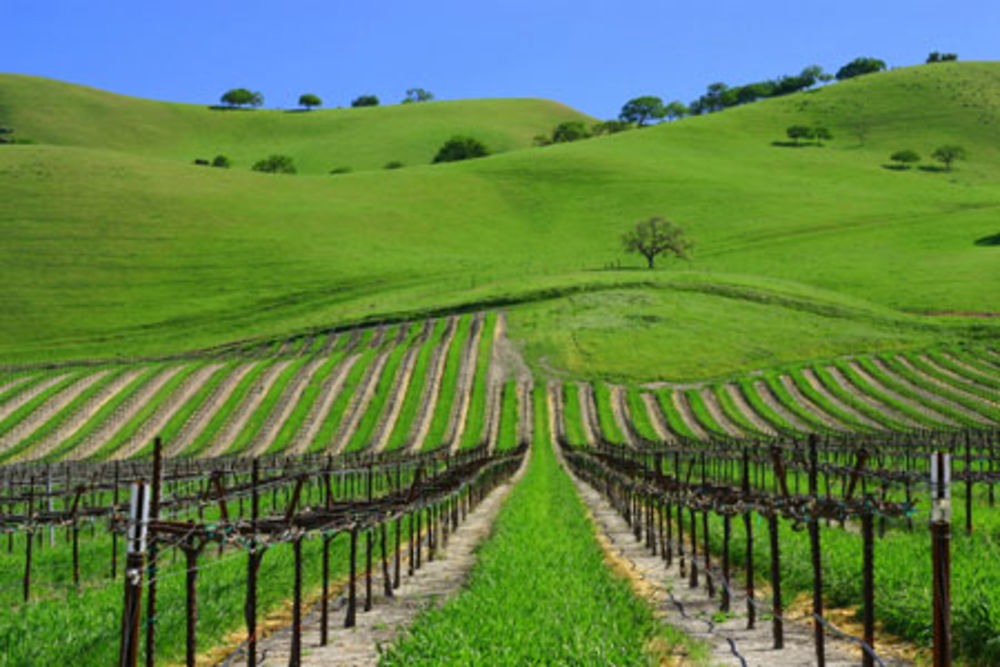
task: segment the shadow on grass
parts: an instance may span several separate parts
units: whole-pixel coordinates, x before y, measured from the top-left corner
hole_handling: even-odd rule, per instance
[[[910,170],[910,165],[894,164],[884,164],[880,166],[884,169],[894,171],[906,171]]]
[[[977,239],[974,243],[974,245],[983,247],[996,246],[1000,246],[1000,233],[987,236]]]
[[[795,148],[804,148],[809,147],[815,145],[811,143],[798,143],[790,141],[772,141],[771,145],[776,147]]]
[[[927,172],[938,173],[950,171],[950,170],[940,166],[934,165],[922,165],[917,168],[923,171]]]

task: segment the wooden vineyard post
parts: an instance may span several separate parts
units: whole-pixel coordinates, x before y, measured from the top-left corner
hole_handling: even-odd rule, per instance
[[[965,453],[965,466],[964,466],[966,478],[965,489],[966,531],[966,535],[971,535],[973,531],[973,479],[971,449],[971,435],[966,432]]]
[[[345,621],[345,627],[349,628],[355,626],[356,622],[356,579],[357,547],[357,526],[352,526],[350,536],[349,582],[347,611]]]
[[[950,486],[951,476],[949,455],[944,452],[937,452],[932,455],[931,468],[931,482],[932,512],[931,521],[934,607],[933,611],[934,667],[949,667],[951,663],[950,575],[950,545],[951,529]]]
[[[146,635],[145,633],[146,649],[146,667],[153,667],[155,659],[155,632],[157,579],[158,569],[157,565],[158,547],[155,531],[149,538],[147,568],[149,580],[148,585]],[[152,520],[158,520],[161,493],[162,465],[162,445],[161,440],[158,435],[154,440],[153,465],[150,504],[150,516]],[[116,462],[116,476],[117,474],[117,460]]]
[[[365,593],[364,612],[371,611],[373,604],[372,584],[373,556],[373,532],[370,526],[366,531],[365,576]]]
[[[390,575],[387,548],[387,526],[385,521],[380,524],[380,547],[382,562],[383,586],[383,593],[386,598],[390,598],[394,596],[392,582]]]
[[[703,550],[705,578],[708,595],[711,599],[715,594],[715,589],[711,569],[709,533],[709,513],[707,509],[702,512]]]
[[[698,574],[697,555],[697,521],[695,509],[689,508],[690,524],[690,569],[689,588],[697,588],[699,579]]]
[[[140,481],[132,484],[130,511],[130,518],[128,529],[126,567],[124,582],[124,593],[119,660],[119,667],[136,667],[138,658],[139,633],[141,602],[142,574],[146,535],[149,513],[149,497],[146,492],[146,485]]]
[[[743,515],[746,538],[746,552],[745,557],[747,609],[747,629],[754,629],[756,616],[756,608],[754,602],[754,569],[753,536],[753,525],[751,513],[748,509]],[[749,496],[750,488],[749,450],[744,446],[743,453],[743,476],[742,483],[745,496]]]
[[[289,662],[289,667],[298,667],[301,662],[302,600],[302,540],[304,536],[300,533],[295,535],[292,541],[294,561],[293,594],[293,611],[291,644]]]
[[[23,600],[26,604],[30,599],[32,555],[32,549],[34,534],[31,525],[34,513],[34,491],[35,479],[32,475],[30,482],[28,495],[29,497],[27,514],[29,526],[26,534],[26,551],[25,568],[23,578]]]
[[[870,509],[866,509],[862,517],[863,555],[863,614],[864,640],[870,650],[874,652],[874,527],[873,514]],[[862,667],[874,667],[874,658],[868,650],[862,650]]]
[[[773,601],[772,600],[773,617],[772,621],[773,645],[775,649],[783,649],[783,609],[781,587],[780,556],[780,551],[778,529],[778,516],[772,512],[768,518],[771,555],[771,582]]]
[[[112,516],[118,511],[119,499],[119,460],[115,459],[113,466],[113,503]],[[118,556],[118,536],[116,531],[111,531],[112,543],[112,553],[111,578],[114,580],[117,574]]]
[[[322,540],[322,590],[321,607],[320,630],[320,646],[326,646],[328,642],[329,597],[329,561],[331,536],[324,534]]]
[[[395,523],[395,531],[394,540],[395,544],[394,561],[393,588],[398,588],[401,583],[401,517],[397,517]]]
[[[721,594],[720,610],[727,614],[730,610],[730,591],[729,587],[730,569],[730,550],[731,528],[731,516],[727,512],[723,517],[723,569],[722,576],[723,582]]]
[[[809,519],[808,527],[810,542],[811,561],[813,573],[813,618],[814,640],[818,667],[825,667],[825,639],[824,630],[821,620],[823,612],[822,589],[822,568],[819,518],[813,514]],[[814,502],[818,499],[818,463],[817,440],[816,434],[809,434],[809,493]]]
[[[251,532],[248,553],[246,601],[244,612],[248,635],[247,644],[247,667],[256,667],[256,623],[257,611],[256,606],[257,571],[260,560],[257,551],[257,541],[256,534],[259,506],[259,495],[258,491],[259,477],[259,460],[255,457],[252,462],[251,483]]]

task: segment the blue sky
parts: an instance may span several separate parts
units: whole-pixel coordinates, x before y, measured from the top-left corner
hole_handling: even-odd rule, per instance
[[[614,117],[625,100],[642,93],[690,102],[714,80],[737,84],[796,72],[813,63],[832,71],[857,55],[872,55],[896,67],[922,62],[930,50],[956,51],[964,61],[1000,58],[1000,3],[963,0],[841,0],[837,2],[734,0],[676,2],[563,0],[450,1],[350,0],[264,2],[255,0],[142,2],[6,0],[0,6],[0,70],[57,78],[142,97],[212,104],[226,88],[242,86],[263,92],[268,107],[291,107],[303,91],[319,94],[327,106],[344,106],[361,93],[376,93],[384,103],[399,101],[408,87],[424,87],[441,99],[476,97],[541,97],[555,99],[602,118]]]

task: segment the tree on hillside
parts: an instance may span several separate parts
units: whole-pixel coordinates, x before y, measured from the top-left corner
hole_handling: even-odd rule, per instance
[[[648,121],[661,119],[665,116],[666,112],[661,98],[654,96],[641,96],[630,100],[623,106],[618,119],[629,122],[634,123],[639,127],[643,127]]]
[[[455,136],[448,140],[439,150],[432,163],[436,163],[454,161],[482,157],[489,155],[489,149],[480,141],[472,137]]]
[[[675,120],[687,116],[690,112],[688,106],[678,100],[674,100],[664,105],[664,116],[670,120]]]
[[[314,107],[318,107],[322,105],[322,100],[317,95],[308,93],[301,95],[297,103],[308,110]]]
[[[285,155],[275,154],[257,162],[252,166],[252,170],[261,172],[293,174],[297,173],[292,158]]]
[[[932,157],[945,165],[946,171],[952,171],[952,162],[965,159],[966,155],[964,148],[954,145],[946,145],[937,148],[932,154]]]
[[[814,65],[804,68],[799,76],[812,81],[811,82],[808,87],[815,84],[815,82],[827,82],[831,81],[835,78],[833,74],[826,73],[822,67],[818,65]]]
[[[552,143],[570,142],[588,138],[592,135],[585,122],[578,120],[562,122],[552,131]]]
[[[351,102],[351,107],[357,107],[378,106],[379,104],[378,96],[371,94],[366,94],[358,97]]]
[[[887,67],[885,62],[876,58],[866,57],[859,57],[848,63],[839,69],[836,75],[836,80],[843,80],[866,74],[872,73],[885,70]]]
[[[251,106],[258,107],[263,104],[264,98],[260,92],[254,92],[244,88],[237,88],[226,91],[220,98],[222,103],[231,107]]]
[[[688,259],[690,251],[693,247],[693,243],[686,237],[683,230],[678,226],[660,216],[656,216],[640,222],[622,236],[622,241],[625,252],[639,254],[646,258],[649,269],[653,269],[656,257],[662,254],[673,255],[681,259]]]
[[[920,156],[914,151],[909,149],[905,149],[894,152],[890,157],[891,161],[898,163],[898,168],[903,169],[909,169],[911,164],[914,164],[920,161]]]
[[[828,141],[833,139],[833,136],[829,129],[824,126],[817,126],[812,129],[812,132],[818,146],[822,146],[824,141]]]
[[[786,135],[795,142],[795,145],[801,145],[801,140],[813,138],[814,134],[813,128],[805,125],[791,125],[786,130]]]
[[[930,53],[925,63],[947,62],[958,60],[958,55],[954,53],[941,53],[936,51]]]
[[[601,121],[594,124],[591,129],[592,134],[596,136],[607,134],[613,134],[633,129],[634,125],[633,123],[621,120],[610,120],[606,121]]]
[[[418,103],[434,100],[434,94],[422,88],[411,88],[406,91],[406,97],[400,102],[404,104],[411,103]]]

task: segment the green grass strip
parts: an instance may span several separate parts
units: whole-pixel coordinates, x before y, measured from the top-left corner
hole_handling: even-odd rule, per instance
[[[500,419],[501,419],[498,436],[497,449],[503,451],[515,448],[518,443],[518,415],[517,386],[515,381],[511,379],[506,381],[503,386]]]
[[[223,404],[215,412],[205,427],[181,454],[183,456],[198,456],[213,442],[233,414],[247,397],[256,382],[276,360],[267,360],[258,363],[246,373]]]
[[[549,437],[544,386],[534,392],[536,444],[530,468],[499,513],[491,539],[480,548],[469,588],[451,601],[421,614],[405,636],[382,656],[381,664],[388,667],[407,665],[605,665],[650,665],[650,660],[643,649],[659,631],[650,608],[633,595],[625,581],[611,574],[594,538],[592,526],[571,483],[555,459]]]
[[[7,416],[4,420],[0,421],[0,436],[7,434],[32,413],[40,408],[47,402],[59,393],[68,388],[83,378],[92,371],[78,371],[69,374],[61,380],[55,383],[26,402]]]
[[[767,437],[739,408],[729,392],[726,388],[726,385],[715,385],[711,389],[715,396],[723,413],[738,427],[747,435],[753,437]]]
[[[308,452],[323,451],[332,445],[335,436],[349,406],[354,394],[359,388],[367,369],[373,362],[378,350],[369,346],[365,346],[360,349],[361,355],[348,372],[340,391],[334,400],[329,411],[324,420],[323,424],[318,431],[314,442],[308,445]]]
[[[446,364],[441,381],[436,408],[423,446],[424,450],[436,449],[442,445],[455,404],[460,398],[457,393],[456,388],[461,367],[462,354],[470,335],[473,316],[467,315],[460,319],[454,338],[448,351]]]
[[[988,389],[963,376],[955,377],[943,372],[925,361],[916,353],[909,352],[901,355],[907,359],[912,366],[927,376],[935,379],[954,389],[976,396],[991,404],[997,401],[998,397],[997,392]],[[996,409],[990,405],[979,404],[992,411]],[[963,399],[969,401],[968,397]]]
[[[396,375],[402,360],[408,349],[413,346],[416,338],[420,332],[420,326],[410,326],[404,341],[394,347],[388,356],[380,377],[377,380],[376,388],[372,400],[359,421],[352,437],[346,447],[345,451],[353,451],[363,449],[368,447],[392,393],[395,388]]]
[[[995,374],[996,370],[973,355],[967,353],[963,350],[948,349],[949,356],[935,350],[928,351],[928,356],[941,366],[973,381],[1000,390],[1000,379]],[[957,363],[951,358],[952,356],[962,364]]]
[[[662,388],[653,390],[663,414],[668,427],[671,431],[682,438],[697,439],[697,437],[684,420],[673,402],[673,394],[674,390],[669,388]]]
[[[771,424],[777,432],[784,434],[798,434],[801,432],[787,421],[767,404],[759,395],[753,385],[756,378],[741,378],[737,383],[747,402],[754,411],[765,421]]]
[[[598,425],[605,439],[614,444],[625,444],[625,437],[614,416],[611,393],[609,386],[602,382],[596,382],[592,384],[597,411]]]
[[[495,329],[497,318],[496,313],[490,313],[486,316],[478,346],[476,368],[467,416],[466,424],[461,443],[461,448],[469,448],[474,447],[485,440],[486,434],[484,430],[486,425],[487,397],[488,391],[487,384]]]
[[[165,365],[157,364],[151,366],[139,374],[126,386],[103,405],[80,429],[42,459],[45,463],[59,460],[81,445],[125,404],[134,394],[151,381],[161,372],[165,369]]]
[[[23,379],[0,394],[0,405],[2,405],[15,397],[22,392],[27,390],[33,387],[54,375],[57,371],[49,371],[34,375],[26,374],[26,379]]]
[[[579,391],[578,385],[572,382],[568,382],[562,385],[563,397],[563,417],[564,421],[563,430],[568,443],[575,447],[584,447],[587,443],[583,423],[583,418],[580,406]]]
[[[17,458],[24,452],[29,452],[39,442],[48,437],[77,412],[92,398],[112,383],[125,372],[125,368],[108,373],[77,396],[61,410],[49,419],[26,438],[0,455],[0,463]],[[93,372],[99,372],[98,368]]]
[[[970,411],[995,421],[1000,420],[1000,411],[996,408],[957,392],[953,390],[954,384],[946,379],[937,378],[932,372],[926,372],[926,376],[919,371],[923,370],[919,363],[910,362],[917,371],[912,370],[896,358],[880,354],[880,358],[892,372],[910,383],[943,399],[961,406]],[[962,412],[955,410],[951,407],[937,403],[932,403],[935,408],[947,409],[951,413],[961,414],[971,427],[983,427],[983,422],[973,419]],[[935,383],[931,378],[938,379],[943,385]]]
[[[903,382],[881,368],[869,357],[862,357],[855,360],[872,377],[877,380],[886,388],[918,405],[922,405],[963,425],[974,427],[982,426],[982,423],[969,417],[965,413],[945,404],[938,400],[931,399],[915,391]],[[921,379],[916,382],[917,386],[925,384],[925,380]],[[936,389],[928,389],[937,394]]]
[[[421,344],[404,400],[386,447],[387,451],[405,447],[411,431],[419,409],[422,395],[426,386],[431,358],[435,348],[441,343],[447,324],[447,320],[443,318],[436,321],[429,337]]]
[[[290,445],[295,437],[299,432],[308,414],[315,404],[323,385],[329,378],[335,367],[344,359],[344,352],[340,350],[332,353],[319,367],[310,379],[294,409],[280,429],[268,451],[282,451]]]
[[[800,392],[830,415],[838,420],[846,426],[861,432],[873,432],[872,427],[860,421],[852,414],[842,409],[827,399],[825,395],[815,390],[804,375],[801,369],[796,369],[789,372],[790,376]]]
[[[929,428],[935,429],[946,428],[946,426],[924,414],[919,410],[907,403],[899,401],[878,389],[854,370],[846,360],[837,360],[835,364],[853,385],[869,396],[889,406],[920,424]],[[874,379],[879,379],[879,374],[869,372]],[[888,388],[891,386],[883,384]],[[860,365],[865,368],[864,364]]]
[[[779,376],[773,373],[769,373],[764,376],[765,382],[772,392],[778,402],[794,415],[818,432],[825,433],[837,433],[824,421],[811,411],[807,409],[797,400],[791,394],[781,381]]]
[[[872,420],[883,425],[891,430],[908,431],[911,427],[886,414],[882,411],[871,405],[840,385],[826,368],[817,366],[812,368],[819,382],[834,396],[845,404],[850,406],[860,413]]]
[[[643,438],[652,442],[659,442],[661,439],[652,424],[645,403],[642,398],[642,394],[638,387],[629,387],[626,389],[625,400],[626,406],[629,412],[631,422],[637,433]]]
[[[244,452],[256,438],[276,407],[281,397],[302,367],[311,360],[303,357],[289,363],[277,376],[260,403],[249,417],[225,454],[238,454]]]
[[[717,437],[727,438],[732,437],[712,416],[708,410],[700,393],[697,389],[686,389],[684,394],[698,423],[710,434]]]

